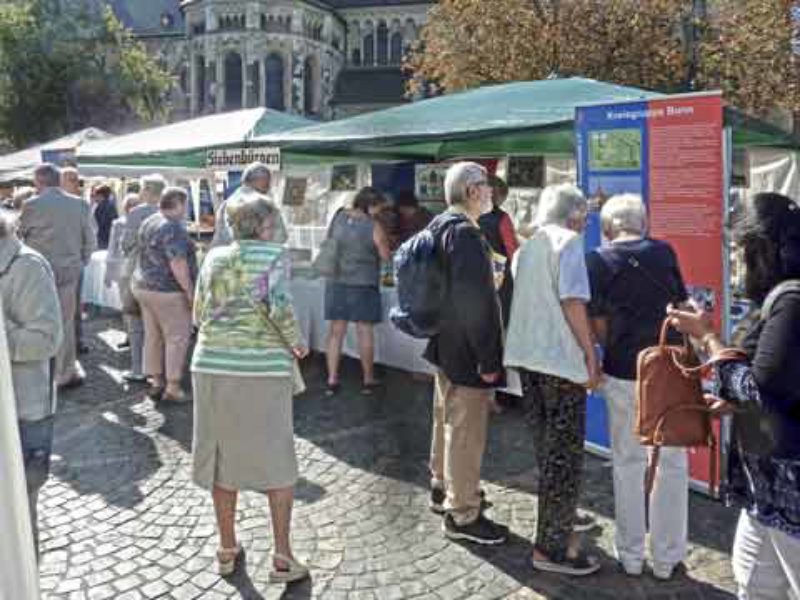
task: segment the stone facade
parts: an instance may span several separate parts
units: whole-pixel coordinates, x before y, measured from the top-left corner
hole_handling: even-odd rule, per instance
[[[338,114],[352,114],[386,106],[385,98],[370,98],[369,71],[396,66],[398,74],[403,53],[414,40],[425,20],[431,1],[382,0],[184,0],[176,11],[174,4],[163,0],[130,0],[164,5],[158,24],[126,23],[177,79],[172,101],[176,115],[192,116],[242,108],[261,106],[323,119],[333,118],[335,103]],[[333,102],[337,79],[344,69],[357,69],[362,75],[363,97],[349,97],[346,106]],[[125,2],[109,2],[121,15],[125,10]],[[393,103],[404,101],[400,95]]]

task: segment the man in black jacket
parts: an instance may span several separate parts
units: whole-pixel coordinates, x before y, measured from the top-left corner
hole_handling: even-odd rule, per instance
[[[434,411],[431,462],[432,483],[431,508],[436,512],[445,512],[444,529],[446,537],[488,545],[504,543],[508,529],[489,520],[483,515],[480,482],[481,462],[486,443],[489,411],[496,387],[502,384],[502,320],[495,288],[491,252],[477,224],[478,218],[492,208],[486,170],[478,164],[463,162],[451,166],[445,178],[445,197],[450,209],[438,219],[449,220],[441,241],[449,289],[439,334],[430,340],[424,357],[437,367],[434,398]]]

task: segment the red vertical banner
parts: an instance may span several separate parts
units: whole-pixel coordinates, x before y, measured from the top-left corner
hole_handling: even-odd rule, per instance
[[[651,236],[670,242],[675,250],[690,296],[713,313],[717,326],[721,328],[723,302],[724,244],[724,223],[723,106],[721,95],[709,95],[653,101],[649,102],[650,114],[648,119],[649,155],[648,192]],[[706,450],[692,450],[690,454],[690,468],[692,479],[708,483],[709,457]]]

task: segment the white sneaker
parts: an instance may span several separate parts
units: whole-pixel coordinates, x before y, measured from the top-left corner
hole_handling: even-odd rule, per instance
[[[669,565],[665,563],[653,563],[652,568],[653,576],[657,579],[662,581],[666,581],[671,579],[674,573],[676,565]]]
[[[638,577],[642,575],[643,571],[643,561],[621,560],[620,559],[619,563],[622,568],[627,575],[633,577]]]

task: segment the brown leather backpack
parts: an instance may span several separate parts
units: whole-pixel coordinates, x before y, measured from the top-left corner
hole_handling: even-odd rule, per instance
[[[662,326],[658,345],[644,349],[638,354],[636,387],[637,413],[634,432],[642,445],[654,447],[648,466],[645,485],[648,496],[652,488],[659,458],[659,447],[708,447],[711,455],[709,480],[712,491],[716,490],[718,482],[717,461],[717,443],[712,426],[714,418],[719,417],[721,401],[713,396],[704,395],[701,380],[713,365],[720,362],[745,358],[744,352],[733,349],[726,349],[702,365],[685,336],[683,346],[667,345],[667,338],[670,322],[668,317]]]

